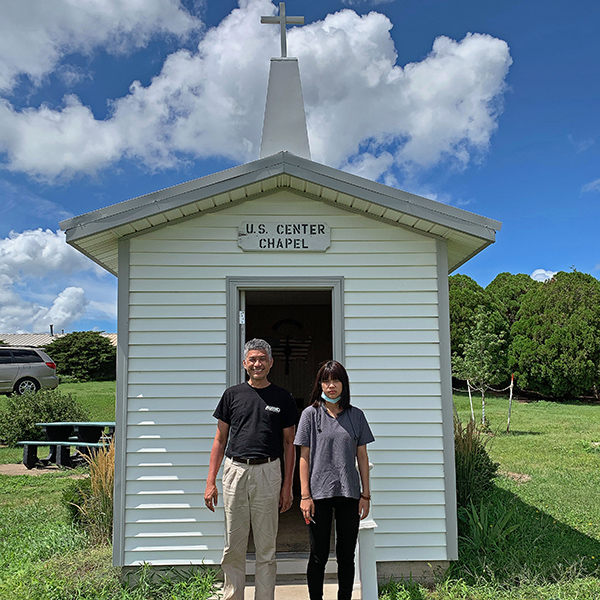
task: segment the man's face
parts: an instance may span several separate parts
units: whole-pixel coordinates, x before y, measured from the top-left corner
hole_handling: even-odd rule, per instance
[[[248,374],[250,380],[249,384],[258,387],[267,383],[267,376],[273,364],[273,360],[269,358],[267,352],[264,350],[250,350],[243,362],[243,365]]]

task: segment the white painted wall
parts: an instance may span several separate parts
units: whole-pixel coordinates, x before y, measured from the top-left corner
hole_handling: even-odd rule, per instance
[[[365,411],[377,440],[370,447],[374,515],[379,527],[376,531],[377,560],[447,560],[441,397],[436,242],[419,234],[284,191],[156,230],[130,240],[130,278],[129,343],[124,565],[145,561],[159,564],[220,563],[223,544],[222,508],[214,515],[204,508],[203,497],[209,455],[216,424],[211,415],[226,385],[226,276],[343,276],[345,280],[345,350],[354,403]],[[237,245],[237,224],[257,219],[327,222],[331,228],[331,246],[327,253],[244,253]]]

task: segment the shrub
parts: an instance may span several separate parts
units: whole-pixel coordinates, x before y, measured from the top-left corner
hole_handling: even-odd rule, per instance
[[[458,508],[467,508],[472,504],[478,504],[483,497],[493,489],[493,479],[497,476],[499,464],[492,461],[486,449],[489,437],[484,438],[482,432],[472,420],[465,426],[456,418],[454,424],[455,452],[457,498]]]
[[[73,522],[82,526],[87,533],[92,544],[99,545],[110,543],[112,538],[113,514],[114,466],[115,457],[114,440],[107,447],[100,449],[89,456],[84,457],[90,468],[90,476],[86,479],[75,480],[63,493],[63,501],[66,505]]]
[[[94,331],[72,332],[51,342],[44,350],[50,355],[57,366],[57,374],[62,377],[66,375],[73,377],[80,381],[103,381],[116,379],[116,349],[112,344],[109,339]]]
[[[6,444],[13,447],[21,440],[44,440],[43,428],[34,425],[38,422],[81,421],[88,420],[89,416],[87,412],[76,400],[71,394],[64,394],[57,390],[42,389],[35,393],[20,395],[13,395],[7,398],[4,407],[0,409],[0,439],[5,440]]]

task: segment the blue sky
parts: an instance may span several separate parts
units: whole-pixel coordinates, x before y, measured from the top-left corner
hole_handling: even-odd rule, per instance
[[[288,0],[287,15],[304,15],[306,25],[289,29],[288,54],[299,57],[313,159],[504,222],[496,243],[459,269],[485,287],[499,272],[528,273],[576,269],[600,277],[600,257],[597,228],[600,215],[600,11],[594,1],[514,0]],[[0,300],[0,332],[64,330],[98,329],[116,332],[116,279],[65,245],[58,221],[258,158],[269,58],[279,54],[278,27],[260,24],[260,16],[276,13],[276,4],[265,0],[116,0],[4,1],[0,32]]]

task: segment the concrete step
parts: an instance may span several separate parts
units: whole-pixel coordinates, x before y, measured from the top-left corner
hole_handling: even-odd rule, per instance
[[[309,600],[308,591],[306,583],[302,584],[296,582],[292,583],[278,583],[275,590],[275,600]],[[337,600],[337,583],[330,583],[326,582],[324,586],[324,593],[323,600]],[[246,586],[245,595],[245,600],[261,600],[255,598],[254,589],[254,585],[250,584]],[[360,587],[356,586],[351,600],[361,600]]]

